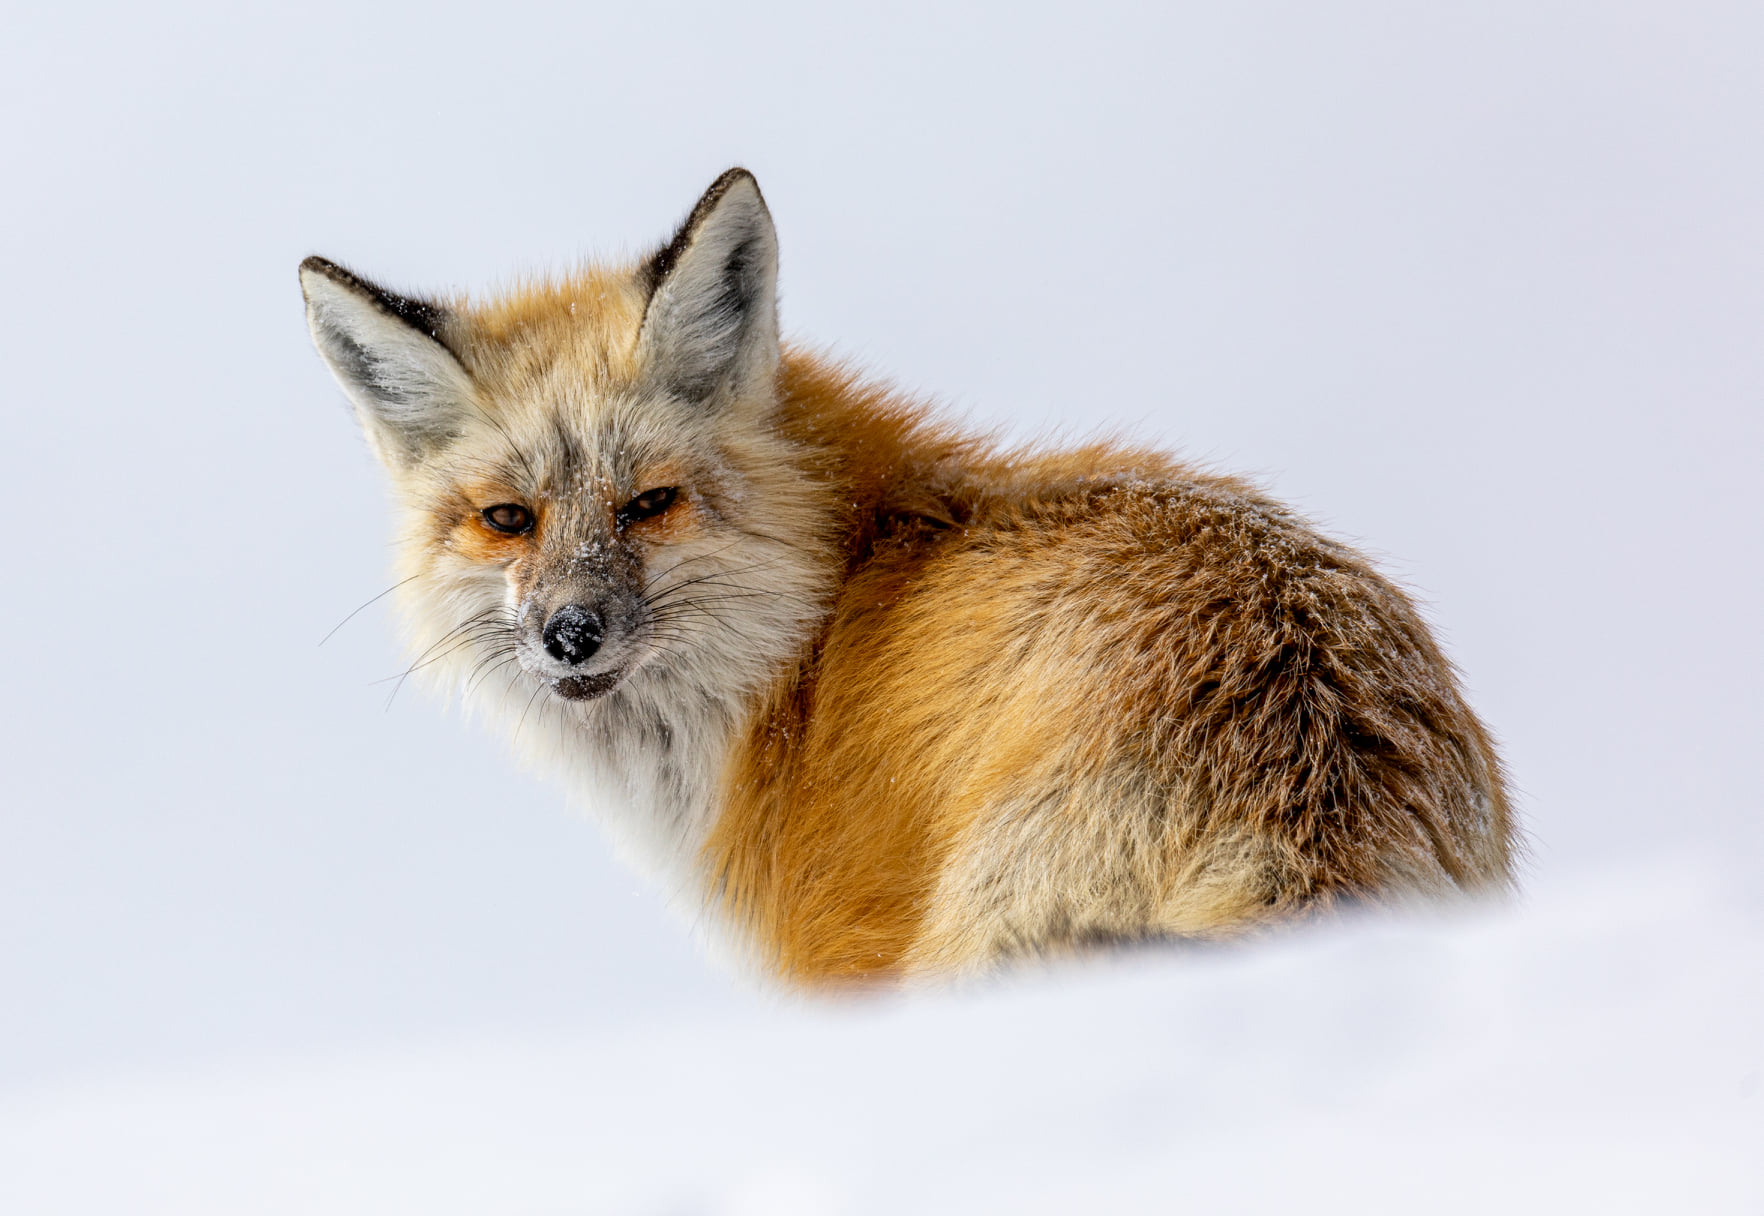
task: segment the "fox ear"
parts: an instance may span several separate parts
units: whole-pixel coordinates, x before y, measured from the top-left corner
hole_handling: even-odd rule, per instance
[[[299,267],[310,330],[319,351],[356,408],[373,444],[387,464],[412,464],[456,432],[474,393],[471,377],[445,342],[447,331],[455,323],[451,313],[439,305],[396,295],[322,258],[309,256]]]
[[[725,172],[707,190],[673,239],[642,266],[651,291],[639,337],[639,358],[647,373],[676,395],[704,403],[721,394],[730,399],[770,388],[780,358],[776,298],[777,240],[770,214],[752,174],[738,167]]]

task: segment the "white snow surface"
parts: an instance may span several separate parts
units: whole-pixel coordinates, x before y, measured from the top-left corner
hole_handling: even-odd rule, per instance
[[[54,1089],[0,1103],[0,1190],[11,1212],[251,1213],[520,1212],[760,1213],[1310,1211],[1752,1213],[1764,1206],[1764,1119],[1759,902],[1699,866],[1670,863],[1552,883],[1520,908],[1466,910],[1422,920],[1378,918],[1292,934],[1252,949],[1164,952],[1047,971],[968,991],[837,1006],[779,1006],[714,1017],[678,1017],[598,1035],[455,1041]]]

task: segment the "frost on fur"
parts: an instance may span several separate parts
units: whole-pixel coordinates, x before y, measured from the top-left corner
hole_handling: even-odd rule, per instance
[[[1228,937],[1355,903],[1504,890],[1519,842],[1494,748],[1413,604],[1365,560],[1248,484],[1125,445],[1004,451],[828,361],[778,344],[775,230],[753,176],[734,169],[712,185],[670,242],[635,265],[592,266],[489,299],[441,305],[399,297],[317,258],[301,267],[313,335],[388,467],[398,511],[400,597],[418,677],[456,692],[603,816],[624,851],[765,968],[799,983],[827,983],[975,971],[1008,959],[1153,937]]]

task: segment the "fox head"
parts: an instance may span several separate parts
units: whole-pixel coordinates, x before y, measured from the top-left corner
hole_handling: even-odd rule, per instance
[[[441,675],[473,696],[508,702],[518,714],[592,725],[604,736],[622,719],[667,736],[684,705],[716,716],[796,656],[826,591],[828,564],[816,486],[802,476],[798,455],[773,424],[780,354],[776,300],[777,241],[770,215],[753,176],[737,168],[713,183],[670,242],[634,266],[592,267],[485,302],[399,296],[319,257],[306,259],[300,271],[311,332],[391,479],[400,522],[400,597],[414,636],[414,670]]]

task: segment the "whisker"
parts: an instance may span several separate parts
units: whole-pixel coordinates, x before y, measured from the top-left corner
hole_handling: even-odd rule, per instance
[[[478,411],[502,436],[527,472],[532,482],[532,492],[537,493],[539,489],[539,477],[526,455],[500,420],[494,417],[480,405]]]
[[[454,646],[422,664],[415,664],[397,677],[397,681],[384,707],[388,712],[394,700],[410,675],[448,657],[460,649],[470,644],[472,638],[461,638]]]
[[[401,675],[407,675],[425,665],[429,655],[466,631],[487,625],[489,617],[495,614],[492,610],[478,614],[453,627],[418,655]],[[387,682],[401,677],[397,676],[389,676],[370,682],[370,686]]]
[[[683,601],[675,600],[663,604],[660,608],[671,609],[681,604],[691,604],[720,602],[756,598],[775,598],[760,592],[727,592],[714,595],[694,597],[690,600]]]
[[[521,731],[524,727],[525,720],[539,694],[546,691],[546,686],[542,683],[535,688],[533,693],[530,697],[517,724],[517,729],[514,734],[512,742],[518,742]]]
[[[362,611],[404,585],[420,576],[421,571],[395,583],[383,591],[362,604],[348,614],[328,631],[320,640],[317,645],[321,647],[339,630]]]
[[[746,565],[724,570],[716,570],[674,583],[670,584],[654,594],[661,595],[670,594],[705,581],[727,578],[734,575],[766,569],[778,564],[775,560]],[[654,588],[654,581],[646,586],[646,593]]]
[[[790,593],[755,587],[739,582],[731,581],[729,576],[766,568],[777,563],[757,564],[728,571],[717,571],[667,586],[660,591],[646,596],[652,606],[666,604],[674,597],[693,586],[704,586],[730,588],[744,594],[794,602],[809,607],[816,606],[816,602]]]
[[[469,680],[465,690],[465,695],[469,696],[490,676],[512,663],[518,664],[512,651],[506,655],[495,665],[486,667]]]
[[[476,630],[485,627],[495,630],[499,627],[492,619],[501,614],[500,608],[481,612],[454,627],[437,642],[425,650],[397,679],[397,683],[387,700],[385,708],[388,712],[398,693],[412,673],[449,656],[461,648],[478,640]],[[449,646],[439,654],[430,657],[437,648],[452,640],[453,644]]]
[[[645,594],[663,579],[674,572],[695,562],[706,560],[720,555],[735,547],[738,542],[732,542],[713,551],[680,560],[666,570],[658,573],[645,581],[644,592]]]

